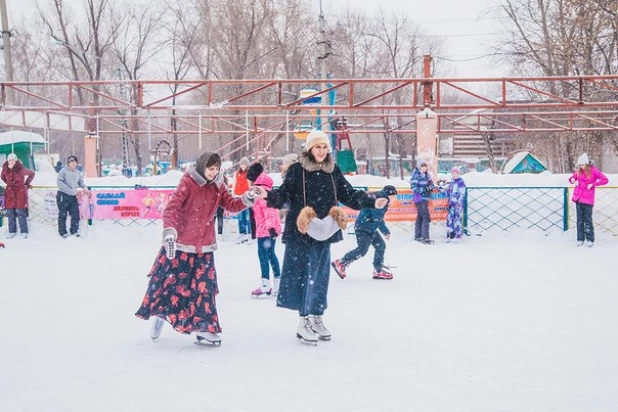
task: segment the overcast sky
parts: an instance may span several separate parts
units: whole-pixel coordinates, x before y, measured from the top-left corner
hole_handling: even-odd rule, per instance
[[[487,13],[491,7],[495,8],[498,2],[489,0],[437,0],[433,1],[411,0],[321,0],[325,13],[344,4],[362,8],[368,12],[376,12],[380,7],[386,11],[403,11],[428,34],[442,37],[445,42],[444,50],[436,59],[448,59],[453,66],[453,77],[463,78],[474,77],[509,77],[508,68],[501,66],[486,56],[490,53],[489,44],[499,29],[499,25],[494,23],[491,14]]]
[[[442,53],[434,58],[449,61],[452,67],[447,77],[467,78],[472,77],[509,77],[508,68],[493,61],[487,55],[490,51],[489,44],[499,29],[487,12],[492,6],[496,8],[497,0],[437,0],[433,1],[419,0],[321,0],[327,22],[332,11],[347,5],[360,7],[369,13],[376,12],[379,6],[386,11],[404,11],[426,34],[443,37],[445,44]],[[6,0],[11,18],[10,25],[23,16],[35,12],[33,4],[35,0]],[[316,5],[316,14],[319,9],[319,0],[314,0]],[[78,0],[68,0],[77,4]]]

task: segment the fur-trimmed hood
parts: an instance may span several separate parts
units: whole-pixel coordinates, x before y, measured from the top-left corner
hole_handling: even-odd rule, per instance
[[[302,168],[309,172],[322,171],[326,173],[331,173],[334,171],[335,165],[334,159],[330,153],[326,156],[325,160],[321,163],[317,163],[313,158],[311,154],[307,152],[302,152],[299,156],[298,160]]]
[[[214,180],[210,181],[207,180],[198,173],[194,166],[190,166],[187,172],[196,182],[199,186],[203,186],[207,184],[216,184],[217,188],[220,188],[224,183],[224,176],[222,170],[217,174]]]

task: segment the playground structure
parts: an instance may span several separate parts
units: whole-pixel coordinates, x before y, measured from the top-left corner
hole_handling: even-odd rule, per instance
[[[437,134],[463,134],[592,131],[615,131],[618,127],[618,76],[580,76],[562,77],[438,79],[430,77],[427,69],[423,78],[393,79],[328,79],[328,87],[319,89],[317,79],[279,80],[260,79],[248,80],[215,80],[171,81],[156,80],[34,83],[3,83],[0,87],[0,125],[9,128],[39,129],[43,131],[56,130],[79,132],[86,136],[85,169],[90,177],[101,172],[90,163],[96,162],[99,139],[121,135],[148,136],[149,151],[159,139],[179,134],[201,140],[214,136],[233,136],[232,140],[218,149],[224,159],[232,159],[238,151],[249,149],[258,157],[269,153],[274,142],[283,136],[289,138],[302,129],[303,122],[312,117],[346,119],[346,128],[337,128],[329,123],[320,125],[334,136],[349,138],[357,135],[382,136],[387,133],[416,138],[417,155],[429,159],[437,170]],[[322,97],[337,91],[337,101],[327,104]],[[549,93],[549,84],[562,91],[562,95]],[[78,95],[89,95],[89,102],[80,101]],[[171,94],[169,85],[178,85],[178,91]],[[121,85],[125,91],[121,97],[117,91]]]

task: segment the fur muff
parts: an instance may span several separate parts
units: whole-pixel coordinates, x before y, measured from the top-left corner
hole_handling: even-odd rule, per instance
[[[348,222],[347,216],[343,210],[343,209],[337,206],[335,206],[330,209],[329,214],[336,222],[339,227],[344,230],[347,228],[347,220]]]
[[[311,206],[307,206],[300,210],[297,220],[297,226],[300,233],[305,234],[308,232],[310,223],[313,218],[318,217],[315,211]]]

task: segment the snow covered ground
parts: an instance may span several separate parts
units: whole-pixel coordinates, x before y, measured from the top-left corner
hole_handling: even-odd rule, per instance
[[[148,323],[133,316],[145,292],[148,272],[159,246],[161,226],[124,228],[102,223],[91,227],[86,238],[60,240],[53,228],[33,224],[30,238],[5,240],[8,248],[0,250],[0,410],[10,412],[189,411],[454,411],[458,412],[533,411],[545,412],[616,411],[618,407],[618,280],[615,262],[618,239],[599,233],[594,248],[576,248],[574,232],[545,234],[530,231],[467,238],[463,244],[425,246],[412,241],[410,233],[397,228],[388,244],[386,262],[396,267],[393,281],[371,280],[371,254],[349,268],[349,278],[342,280],[332,273],[325,323],[333,332],[333,340],[311,348],[296,341],[297,313],[275,307],[274,299],[252,299],[249,292],[259,283],[257,248],[223,241],[216,255],[220,286],[218,308],[224,332],[221,348],[195,346],[192,337],[180,335],[167,326],[158,342],[151,342]],[[355,237],[346,235],[345,240],[332,248],[334,259],[355,245]],[[432,235],[437,239],[442,230],[434,226]]]

